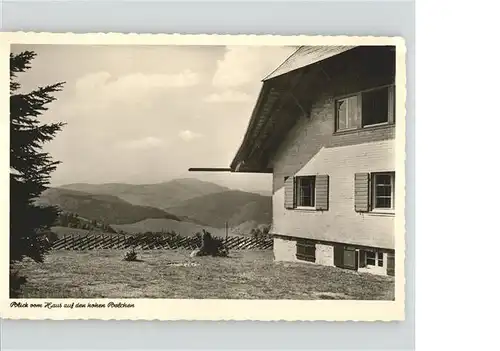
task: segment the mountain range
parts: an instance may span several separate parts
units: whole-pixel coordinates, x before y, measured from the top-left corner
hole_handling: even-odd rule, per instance
[[[116,183],[96,184],[78,183],[63,185],[58,188],[80,191],[93,194],[113,195],[134,205],[149,206],[164,209],[178,205],[182,201],[201,196],[231,190],[228,188],[213,183],[189,178],[184,179],[176,179],[171,181],[154,184],[134,184]]]
[[[76,213],[83,218],[100,221],[125,232],[138,232],[168,230],[180,231],[181,235],[207,228],[218,233],[223,230],[227,221],[231,232],[235,231],[239,234],[244,234],[253,228],[270,224],[272,212],[271,197],[232,189],[209,182],[193,179],[177,179],[168,182],[142,185],[118,183],[98,184],[75,183],[47,189],[37,201],[41,204],[58,206],[61,210]]]

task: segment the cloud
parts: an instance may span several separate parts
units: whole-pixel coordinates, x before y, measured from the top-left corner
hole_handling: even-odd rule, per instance
[[[188,142],[194,139],[201,137],[202,135],[198,133],[193,132],[189,130],[184,130],[179,132],[178,136],[185,141]]]
[[[155,148],[160,146],[164,146],[164,141],[158,138],[154,137],[147,137],[143,138],[119,143],[118,147],[126,149],[135,149],[133,150],[148,149]]]
[[[227,88],[236,87],[250,83],[258,83],[268,74],[283,62],[295,49],[291,47],[262,47],[236,46],[234,47],[227,47],[223,58],[217,62],[217,68],[212,81],[213,86],[221,88]]]
[[[191,87],[196,85],[200,82],[200,78],[198,74],[190,70],[185,70],[178,73],[170,74],[153,74],[135,73],[121,76],[115,79],[107,72],[98,72],[87,74],[76,81],[76,96],[91,95],[93,99],[98,98],[100,101],[121,100],[133,98],[143,98],[143,96],[156,91],[161,91],[165,89],[176,88]]]
[[[221,93],[213,93],[207,96],[204,100],[205,102],[214,103],[237,102],[244,102],[251,101],[252,97],[248,94],[232,90],[227,90]]]

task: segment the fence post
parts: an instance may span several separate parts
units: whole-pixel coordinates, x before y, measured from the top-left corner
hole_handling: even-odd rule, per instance
[[[228,237],[228,223],[226,220],[225,225],[225,240],[227,243]]]

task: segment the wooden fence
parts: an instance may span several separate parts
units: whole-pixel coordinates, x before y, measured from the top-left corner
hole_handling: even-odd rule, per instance
[[[165,235],[138,235],[134,236],[130,235],[114,234],[91,234],[82,236],[76,235],[67,235],[53,242],[51,246],[51,250],[84,250],[107,249],[122,249],[133,248],[145,250],[156,249],[175,249],[180,248],[192,250],[201,246],[201,239],[195,236],[189,237],[184,237]],[[223,241],[226,247],[231,250],[273,249],[273,240],[269,238],[258,239],[252,237],[230,236],[226,239],[216,238]]]

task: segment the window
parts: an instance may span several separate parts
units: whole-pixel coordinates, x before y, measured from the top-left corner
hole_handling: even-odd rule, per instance
[[[297,207],[315,207],[315,176],[304,176],[300,177],[296,177],[296,201]]]
[[[371,89],[348,97],[337,99],[335,103],[335,119],[336,131],[350,130],[358,128],[383,124],[396,121],[394,113],[395,107],[395,95],[393,86],[385,86],[379,88]]]
[[[315,243],[312,241],[303,239],[299,239],[296,243],[296,258],[299,260],[307,261],[311,262],[315,262],[316,259],[315,255],[316,251]]]
[[[336,101],[336,130],[346,130],[350,129],[357,128],[358,112],[358,95],[353,96],[342,99]]]
[[[383,267],[383,253],[379,252],[367,251],[366,254],[366,265],[381,267]]]
[[[378,210],[390,210],[394,209],[394,185],[395,175],[393,171],[388,173],[374,173],[372,182],[373,184],[373,209]]]
[[[284,207],[290,210],[294,209],[310,211],[312,210],[319,211],[328,211],[329,205],[329,176],[325,174],[316,175],[288,176],[284,177]]]
[[[362,93],[362,106],[363,126],[373,125],[378,124],[387,123],[389,119],[389,88],[382,88]]]

